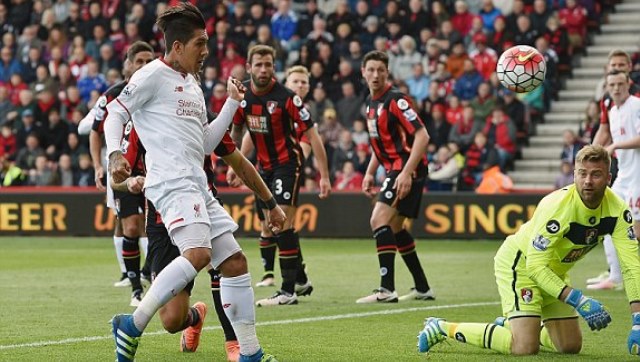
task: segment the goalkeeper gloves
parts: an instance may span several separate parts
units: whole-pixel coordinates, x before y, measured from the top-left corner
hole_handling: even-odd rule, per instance
[[[635,312],[637,313],[633,313],[632,318],[633,325],[630,333],[628,339],[628,345],[629,353],[635,355],[640,355],[640,312]]]
[[[600,302],[592,298],[583,296],[582,291],[573,288],[564,302],[574,307],[581,317],[583,317],[591,329],[592,330],[599,330],[607,327],[607,326],[611,321],[611,317],[609,313]],[[640,342],[640,334],[637,336],[639,337],[638,341]]]

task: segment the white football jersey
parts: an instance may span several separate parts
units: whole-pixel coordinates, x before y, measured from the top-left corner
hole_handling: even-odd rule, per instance
[[[610,126],[610,130],[613,142],[619,142],[631,139],[640,135],[640,98],[631,95],[620,107],[614,105],[609,112]],[[614,182],[633,182],[640,177],[640,149],[617,149],[615,152],[618,159],[618,179]]]
[[[145,162],[147,171],[145,189],[161,183],[184,178],[207,182],[203,168],[204,156],[203,138],[204,128],[207,124],[205,100],[199,84],[191,74],[183,74],[174,70],[161,59],[156,59],[136,72],[116,100],[108,105],[108,112],[126,112],[126,118],[131,117],[139,137],[146,150]]]

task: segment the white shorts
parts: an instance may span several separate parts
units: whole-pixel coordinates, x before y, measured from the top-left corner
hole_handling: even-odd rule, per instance
[[[634,221],[640,221],[640,184],[633,182],[626,182],[626,180],[617,179],[613,184],[612,189],[617,195],[623,199],[628,206],[631,212]]]
[[[202,185],[187,179],[182,179],[178,182],[165,182],[145,189],[145,196],[153,203],[160,215],[170,235],[175,228],[196,223],[201,223],[209,226],[209,236],[206,240],[204,245],[180,245],[176,243],[181,252],[188,249],[198,247],[211,247],[211,240],[227,232],[233,232],[239,227],[207,189],[206,182]]]
[[[215,238],[211,241],[212,248],[211,263],[213,269],[218,269],[221,264],[230,257],[235,254],[242,251],[240,246],[231,232],[227,232]]]

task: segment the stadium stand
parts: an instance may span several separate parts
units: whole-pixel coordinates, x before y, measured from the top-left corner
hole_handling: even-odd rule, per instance
[[[492,161],[493,145],[506,149],[504,167],[518,188],[551,188],[560,169],[561,135],[566,128],[576,130],[602,73],[603,58],[613,45],[634,51],[640,2],[630,1],[614,7],[616,1],[572,0],[456,1],[366,1],[362,0],[274,1],[193,1],[206,16],[211,52],[201,80],[210,109],[217,110],[224,100],[214,89],[230,75],[245,79],[244,57],[249,46],[265,43],[278,49],[277,69],[280,76],[289,65],[306,65],[311,71],[311,91],[306,101],[325,138],[330,161],[338,150],[341,162],[352,161],[356,172],[362,172],[367,159],[366,138],[362,136],[363,110],[352,107],[363,102],[366,90],[359,72],[362,55],[375,48],[389,53],[394,84],[412,97],[433,139],[428,158],[434,161],[439,147],[447,147],[461,170],[451,189],[473,190],[480,181],[481,170]],[[177,1],[133,3],[120,0],[13,0],[0,3],[0,156],[3,166],[0,177],[10,184],[81,186],[93,185],[86,138],[77,134],[77,124],[94,105],[101,92],[121,78],[122,58],[129,44],[139,39],[149,42],[160,56],[164,51],[162,37],[154,23],[154,14]],[[500,86],[493,72],[498,55],[514,43],[537,46],[551,65],[544,87],[525,95],[512,95]],[[488,135],[488,153],[472,145],[477,130]],[[313,161],[309,161],[307,188],[314,188]],[[344,180],[340,165],[331,165],[335,179]],[[500,112],[501,122],[493,127],[489,119]],[[16,174],[15,164],[23,170],[23,177],[3,177]],[[351,137],[338,137],[343,128],[353,133]],[[467,106],[472,106],[472,115],[463,116]],[[478,165],[463,162],[464,155]]]

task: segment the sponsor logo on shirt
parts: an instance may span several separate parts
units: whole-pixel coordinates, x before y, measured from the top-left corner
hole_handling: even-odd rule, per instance
[[[592,229],[587,229],[585,233],[585,245],[589,245],[597,243],[598,239],[598,229],[596,228],[590,228]]]
[[[624,220],[628,223],[632,223],[633,221],[632,215],[630,211],[629,210],[625,210],[623,214]]]
[[[132,83],[130,83],[120,92],[126,96],[130,96],[134,93],[133,92],[137,87],[137,85]]]
[[[247,118],[247,125],[248,127],[251,132],[264,133],[269,133],[267,122],[267,118],[265,116],[247,115],[246,120]]]
[[[549,233],[553,234],[557,233],[560,229],[560,224],[558,221],[554,220],[550,220],[546,225],[546,229]]]

